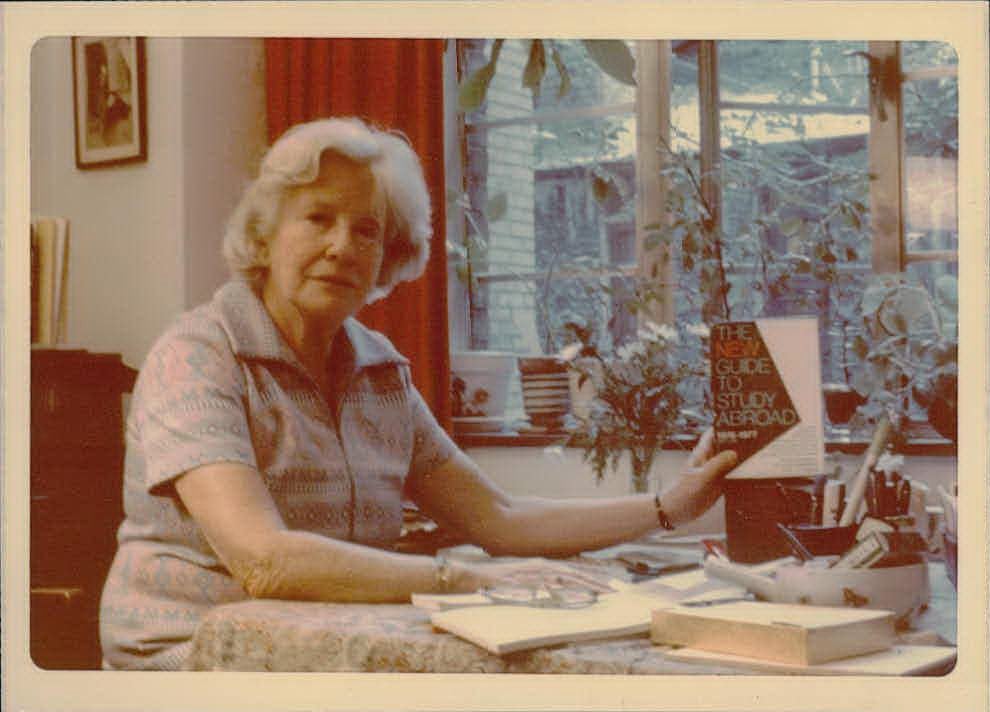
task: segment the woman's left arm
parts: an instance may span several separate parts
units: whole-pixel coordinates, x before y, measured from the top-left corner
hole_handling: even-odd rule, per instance
[[[602,548],[636,538],[660,527],[654,494],[645,494],[611,498],[553,500],[543,498],[511,496],[499,488],[465,454],[459,453],[437,468],[407,482],[407,492],[428,516],[463,533],[473,542],[493,555],[560,557]],[[660,495],[661,506],[670,523],[676,525],[692,520],[708,509],[720,496],[722,478],[736,463],[736,453],[724,452],[712,457],[713,434],[709,430],[699,441],[677,483]]]

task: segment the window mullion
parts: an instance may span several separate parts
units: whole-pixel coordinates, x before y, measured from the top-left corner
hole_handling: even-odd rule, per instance
[[[902,174],[904,163],[903,118],[900,76],[900,43],[893,41],[870,41],[869,45],[871,90],[870,97],[869,172],[871,176],[870,199],[872,234],[872,259],[874,271],[878,273],[902,272],[905,265],[904,214],[904,188]]]
[[[672,268],[669,246],[663,244],[647,250],[647,235],[660,225],[667,224],[669,217],[665,214],[666,192],[669,188],[668,182],[661,174],[668,157],[661,147],[670,145],[671,80],[671,42],[667,40],[637,42],[636,157],[637,202],[636,209],[636,255],[638,276],[642,279],[661,283],[663,287],[659,303],[651,305],[648,314],[642,315],[658,323],[674,324],[676,317],[674,303]]]

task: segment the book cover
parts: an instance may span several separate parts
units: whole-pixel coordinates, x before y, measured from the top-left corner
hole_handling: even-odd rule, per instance
[[[654,643],[680,646],[798,665],[812,665],[891,648],[894,642],[894,614],[889,611],[746,601],[741,601],[706,607],[679,606],[655,610],[652,617],[651,638]]]
[[[785,317],[721,323],[711,328],[711,383],[714,411],[714,426],[717,450],[734,449],[739,457],[739,464],[729,476],[735,478],[762,478],[812,476],[824,471],[823,403],[817,318],[812,317]]]

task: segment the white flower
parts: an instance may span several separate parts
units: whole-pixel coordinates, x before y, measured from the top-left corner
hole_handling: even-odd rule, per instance
[[[687,332],[698,337],[706,338],[710,336],[710,329],[708,325],[702,322],[703,323],[693,323],[685,327]]]
[[[583,346],[580,342],[575,342],[562,348],[558,354],[559,358],[569,362],[574,360],[579,354]]]
[[[661,340],[675,343],[679,341],[679,335],[673,327],[667,324],[663,324],[659,325],[654,322],[647,320],[638,333],[639,338],[646,340]]]
[[[620,347],[616,350],[616,355],[620,360],[625,361],[631,360],[634,356],[641,355],[645,355],[646,351],[644,345],[639,341],[632,341]]]

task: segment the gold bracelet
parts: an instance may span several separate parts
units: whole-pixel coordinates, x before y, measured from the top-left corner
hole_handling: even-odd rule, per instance
[[[435,571],[435,588],[441,593],[449,593],[452,587],[452,571],[449,561],[443,555],[437,554],[435,557],[436,566]]]
[[[665,530],[670,531],[675,528],[664,511],[661,502],[659,494],[656,494],[654,498],[654,503],[659,524]]]

